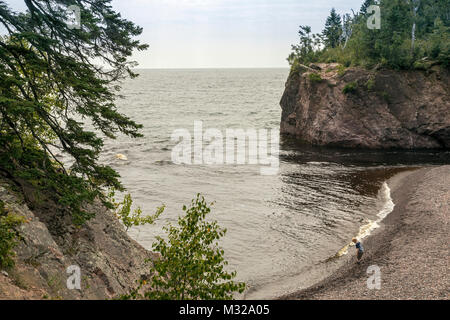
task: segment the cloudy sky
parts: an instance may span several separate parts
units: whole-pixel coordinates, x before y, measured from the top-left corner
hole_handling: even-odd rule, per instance
[[[113,6],[126,18],[145,28],[140,39],[151,46],[148,51],[134,55],[134,59],[139,62],[141,68],[198,68],[287,67],[286,58],[290,51],[290,46],[298,41],[297,33],[299,25],[311,25],[314,32],[320,32],[331,8],[335,7],[339,13],[351,12],[351,9],[358,10],[364,0],[166,0],[113,0]],[[23,0],[3,0],[16,9],[24,9]]]

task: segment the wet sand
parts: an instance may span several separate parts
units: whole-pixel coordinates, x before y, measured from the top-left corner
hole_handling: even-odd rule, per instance
[[[374,231],[372,235],[362,241],[366,252],[360,264],[356,263],[356,251],[353,247],[348,254],[352,256],[336,273],[308,289],[281,297],[279,299],[299,299],[303,300],[328,299],[358,300],[363,299],[450,299],[450,230],[449,226],[450,216],[450,166],[440,166],[399,173],[388,181],[395,206],[394,210],[388,215],[379,228]],[[372,274],[367,274],[368,268],[374,265],[379,266],[381,274],[381,284],[380,289],[368,289],[367,281]]]

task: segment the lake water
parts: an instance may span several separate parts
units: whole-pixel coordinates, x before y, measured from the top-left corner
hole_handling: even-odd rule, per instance
[[[301,288],[325,275],[326,271],[310,272],[325,263],[355,236],[361,226],[376,218],[386,200],[380,192],[383,182],[398,170],[417,165],[446,163],[450,157],[448,152],[391,152],[353,151],[302,146],[290,139],[282,138],[280,144],[280,168],[277,175],[262,176],[257,165],[175,165],[171,159],[171,151],[176,142],[170,140],[174,129],[186,129],[193,133],[194,121],[203,121],[204,128],[216,128],[223,131],[227,128],[242,128],[267,129],[279,126],[281,114],[279,103],[289,71],[288,69],[223,69],[219,70],[141,70],[139,78],[124,82],[122,92],[123,98],[118,101],[119,110],[143,125],[144,138],[134,139],[120,137],[114,141],[107,141],[101,160],[118,170],[126,187],[133,197],[136,205],[141,206],[145,212],[153,213],[156,207],[165,204],[167,209],[156,224],[130,229],[130,235],[149,250],[157,235],[162,235],[162,226],[168,222],[175,222],[184,203],[188,205],[197,192],[205,195],[207,201],[216,201],[211,217],[229,230],[221,242],[232,269],[237,270],[239,280],[245,281],[250,287],[244,298],[269,298]],[[116,160],[118,153],[126,155],[127,161]]]

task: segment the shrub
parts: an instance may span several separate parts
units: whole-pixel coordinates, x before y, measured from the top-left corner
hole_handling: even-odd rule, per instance
[[[366,86],[369,91],[372,91],[373,90],[375,85],[375,81],[373,79],[369,79],[366,83]]]
[[[289,72],[294,73],[301,73],[304,69],[305,71],[304,67],[302,67],[300,63],[296,60],[296,62],[295,60],[291,67],[291,71]]]
[[[145,298],[155,300],[232,300],[234,292],[242,293],[245,289],[245,284],[231,281],[236,276],[236,272],[227,273],[223,268],[228,264],[224,257],[224,251],[219,247],[218,240],[226,234],[226,229],[220,228],[216,221],[206,221],[206,215],[211,212],[210,206],[205,201],[204,197],[198,194],[189,208],[183,207],[185,215],[179,218],[177,227],[168,224],[164,229],[167,233],[167,241],[161,237],[157,237],[157,241],[153,245],[154,251],[160,253],[160,259],[156,260],[151,270],[154,275],[149,282],[151,289],[142,295],[138,293],[147,282],[142,281],[139,287],[130,294],[120,298],[124,299]]]
[[[309,73],[309,79],[311,83],[319,83],[323,81],[323,80],[319,74],[315,73],[311,73],[310,75]]]
[[[14,261],[13,259],[15,255],[14,248],[18,243],[21,238],[17,228],[26,221],[24,217],[17,215],[7,211],[4,206],[4,204],[0,199],[0,269],[8,269],[14,267]]]
[[[345,86],[342,91],[345,94],[347,94],[356,92],[358,86],[357,82],[353,81],[345,85]]]
[[[343,65],[340,65],[337,67],[338,75],[342,77],[344,74],[345,76],[345,74],[347,70]]]
[[[428,67],[427,64],[422,61],[416,61],[415,63],[414,61],[413,68],[416,70],[420,70],[427,71],[425,70],[429,69],[429,65]]]

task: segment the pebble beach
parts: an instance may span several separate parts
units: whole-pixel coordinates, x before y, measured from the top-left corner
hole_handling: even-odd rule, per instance
[[[392,197],[395,204],[394,210],[384,219],[380,227],[370,236],[364,240],[365,253],[361,263],[357,264],[354,250],[350,250],[349,254],[353,255],[340,269],[331,276],[311,287],[292,294],[281,297],[281,299],[304,300],[362,300],[431,299],[435,300],[442,299],[446,300],[450,298],[450,249],[449,245],[450,197],[450,166],[424,168],[400,173],[389,180],[388,184],[392,191]],[[378,266],[380,273],[380,284],[379,289],[368,289],[368,280],[373,274],[368,272],[370,266]]]

